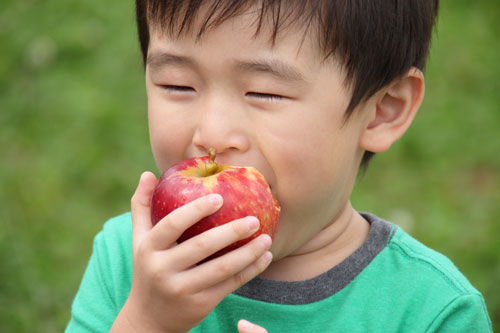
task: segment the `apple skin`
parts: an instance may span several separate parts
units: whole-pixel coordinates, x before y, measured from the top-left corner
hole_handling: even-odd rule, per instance
[[[278,227],[281,209],[268,184],[263,175],[256,169],[252,167],[237,167],[225,165],[218,165],[214,174],[207,176],[207,168],[214,160],[208,156],[204,156],[181,161],[173,166],[163,173],[154,191],[151,202],[151,215],[153,226],[165,216],[174,210],[200,197],[213,193],[219,193],[223,198],[223,205],[217,212],[202,219],[183,233],[177,241],[179,243],[217,226],[248,216],[256,216],[260,222],[259,230],[249,237],[236,242],[208,257],[204,262],[220,256],[241,246],[262,234],[268,234],[273,238]]]

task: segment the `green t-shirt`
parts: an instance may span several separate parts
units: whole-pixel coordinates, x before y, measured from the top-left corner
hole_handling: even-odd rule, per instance
[[[371,225],[369,236],[361,247],[341,263],[320,276],[305,281],[291,282],[274,281],[257,277],[224,299],[204,321],[190,332],[236,332],[237,321],[243,318],[262,326],[270,332],[431,332],[492,332],[491,322],[482,296],[446,257],[426,247],[411,237],[400,228],[371,214],[362,214]],[[129,213],[110,219],[95,239],[92,255],[72,307],[72,317],[65,332],[107,332],[127,299],[131,287],[132,271],[131,244],[131,217]]]

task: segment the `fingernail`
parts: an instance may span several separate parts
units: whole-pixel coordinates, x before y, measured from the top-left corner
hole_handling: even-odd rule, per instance
[[[272,258],[273,257],[271,252],[269,251],[268,251],[264,253],[263,258],[267,264],[268,263],[271,262]]]
[[[251,217],[247,217],[246,220],[248,224],[250,230],[254,232],[258,230],[259,228],[259,221],[256,217],[250,216]]]
[[[214,207],[218,207],[222,205],[223,201],[222,195],[214,193],[216,194],[211,194],[208,199],[209,203],[213,205]]]
[[[261,236],[261,241],[265,248],[268,249],[271,247],[272,241],[271,237],[269,235],[265,234]]]

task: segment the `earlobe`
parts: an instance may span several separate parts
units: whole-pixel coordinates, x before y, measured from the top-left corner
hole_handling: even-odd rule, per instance
[[[372,104],[372,109],[367,112],[369,118],[360,139],[360,147],[365,150],[375,153],[380,153],[385,151],[405,133],[411,124],[417,111],[421,104],[425,90],[424,79],[422,72],[415,68],[411,68],[405,76],[394,81],[384,89],[374,96],[375,100]]]

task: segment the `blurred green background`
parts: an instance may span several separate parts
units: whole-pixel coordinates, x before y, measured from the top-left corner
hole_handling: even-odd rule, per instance
[[[146,101],[140,55],[136,40],[133,1],[65,1],[5,0],[0,5],[0,331],[5,332],[54,332],[63,330],[70,315],[70,307],[91,252],[92,239],[107,218],[129,210],[129,201],[142,170],[156,170],[150,151],[147,130]],[[370,211],[397,223],[425,244],[449,256],[485,297],[494,326],[500,325],[500,116],[500,46],[500,1],[442,0],[442,7],[426,76],[427,87],[425,102],[408,134],[387,153],[375,157],[366,175],[360,177],[353,198],[354,206],[361,210]]]

